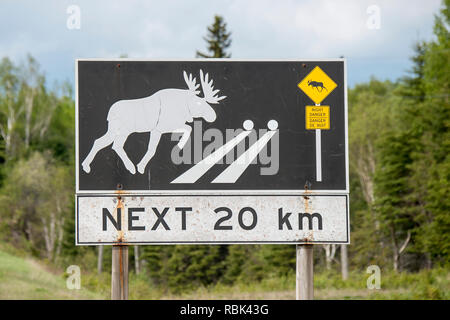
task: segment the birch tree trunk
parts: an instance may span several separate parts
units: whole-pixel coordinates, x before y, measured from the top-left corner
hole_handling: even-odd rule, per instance
[[[41,217],[41,221],[43,226],[44,235],[43,233],[45,243],[47,259],[52,260],[52,256],[54,246],[53,237],[51,236],[52,230],[51,225],[49,229],[48,221],[45,217]]]
[[[58,237],[57,246],[55,254],[55,260],[59,257],[61,252],[62,244],[64,233],[64,224],[65,220],[63,217],[60,222],[58,224]]]
[[[6,112],[5,117],[6,115],[6,124],[0,124],[0,133],[5,142],[5,152],[7,156],[13,156],[12,143],[12,137],[17,123],[20,116],[23,111],[23,108],[19,106],[16,111],[14,104],[15,104],[14,98],[10,94],[6,94],[8,99]]]
[[[391,233],[393,248],[393,268],[396,273],[400,270],[400,257],[406,248],[411,238],[411,232],[409,229],[407,232],[407,236],[404,242],[400,248],[398,247],[398,243],[395,234],[395,229],[392,225],[391,228]]]
[[[26,149],[28,149],[30,144],[31,130],[31,121],[33,110],[34,100],[35,90],[34,88],[30,88],[28,93],[26,94],[25,101],[25,145]]]
[[[323,246],[325,252],[326,264],[326,268],[327,270],[331,270],[331,265],[335,255],[337,246],[334,244],[327,244]]]

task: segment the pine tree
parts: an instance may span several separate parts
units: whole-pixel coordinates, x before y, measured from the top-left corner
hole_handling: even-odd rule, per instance
[[[224,246],[210,245],[178,245],[174,247],[166,266],[169,287],[175,292],[187,289],[193,289],[199,286],[206,286],[217,283],[223,275],[225,267],[224,260],[224,253],[221,252]]]
[[[424,182],[429,174],[428,169],[429,155],[424,152],[424,145],[423,136],[426,131],[423,120],[424,115],[427,111],[424,102],[426,98],[425,81],[424,77],[425,67],[425,55],[427,51],[427,42],[420,41],[414,45],[414,55],[410,58],[413,65],[408,76],[402,78],[399,83],[396,93],[401,99],[400,114],[400,118],[397,139],[402,139],[403,150],[409,149],[407,156],[408,160],[402,164],[398,163],[397,166],[404,167],[406,171],[402,193],[402,203],[403,209],[408,215],[411,221],[410,228],[411,240],[408,246],[407,254],[409,269],[415,269],[420,268],[424,261],[427,266],[431,264],[430,258],[417,241],[417,235],[420,234],[421,225],[429,222],[429,215],[426,211],[425,207],[427,191],[427,187]]]
[[[376,184],[375,179],[376,169],[379,165],[380,141],[385,133],[392,128],[397,128],[399,120],[395,116],[398,112],[398,98],[393,95],[396,84],[390,81],[380,81],[373,78],[369,83],[360,84],[349,90],[349,143],[351,202],[352,244],[349,249],[352,261],[359,265],[369,262],[384,266],[387,240],[378,211],[374,208],[377,197],[375,193]]]
[[[407,200],[407,196],[410,191],[407,184],[410,173],[409,164],[411,164],[411,146],[408,142],[410,137],[402,132],[394,132],[386,134],[385,138],[381,140],[378,146],[380,150],[375,178],[376,186],[375,191],[376,197],[375,208],[382,223],[382,227],[386,238],[390,237],[393,261],[393,268],[396,272],[401,268],[400,261],[400,257],[409,243],[413,226],[413,220],[410,214]]]
[[[169,280],[169,261],[171,258],[174,251],[175,246],[167,246],[152,245],[148,246],[142,246],[141,260],[146,262],[142,264],[142,268],[149,277],[153,285],[155,285],[167,288]]]
[[[450,199],[448,195],[450,191],[450,121],[450,103],[449,99],[450,85],[450,74],[448,70],[448,64],[450,60],[450,32],[448,28],[450,24],[450,0],[445,0],[440,14],[435,17],[434,34],[436,39],[428,43],[424,65],[424,80],[426,97],[424,103],[425,111],[422,116],[424,131],[422,135],[423,154],[429,160],[416,170],[427,168],[427,175],[423,183],[427,191],[425,198],[426,223],[422,224],[418,236],[424,252],[428,252],[435,263],[450,264]]]
[[[427,188],[423,181],[427,179],[429,158],[424,153],[423,135],[425,131],[423,117],[426,112],[424,103],[426,96],[424,79],[425,57],[427,46],[426,42],[418,42],[414,48],[414,54],[411,58],[413,65],[408,76],[401,78],[394,92],[399,100],[397,107],[395,126],[388,129],[377,144],[378,160],[375,178],[376,199],[376,210],[381,220],[383,233],[382,237],[389,239],[394,271],[400,269],[408,257],[408,264],[410,269],[415,269],[426,256],[416,243],[416,236],[420,229],[420,225],[426,222],[425,201]]]
[[[394,266],[396,247],[401,248],[396,238],[411,239],[408,251],[416,255],[420,254],[425,258],[426,266],[431,268],[432,262],[449,264],[450,240],[450,217],[448,213],[450,209],[449,193],[450,159],[450,138],[449,131],[450,105],[449,100],[450,82],[448,69],[450,38],[448,27],[450,20],[449,8],[450,0],[446,0],[440,14],[436,16],[434,31],[435,40],[427,43],[420,43],[416,45],[411,75],[402,79],[398,91],[401,97],[401,112],[397,115],[399,127],[390,131],[380,146],[380,165],[377,171],[378,209],[386,226],[391,230],[392,246],[394,250]],[[423,267],[423,259],[415,257],[416,268]]]
[[[230,245],[228,249],[228,254],[225,261],[225,265],[226,267],[224,275],[222,279],[224,283],[231,284],[236,282],[247,283],[260,281],[267,275],[268,267],[267,261],[265,261],[263,248],[267,246],[263,245]]]
[[[207,42],[207,47],[208,53],[206,54],[199,51],[196,52],[196,56],[202,58],[229,58],[232,56],[226,50],[230,47],[231,43],[231,33],[227,31],[226,24],[221,16],[216,15],[214,18],[214,22],[211,26],[207,28],[208,32],[207,36],[203,39]]]

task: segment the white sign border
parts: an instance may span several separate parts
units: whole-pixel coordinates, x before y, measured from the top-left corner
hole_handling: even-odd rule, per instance
[[[314,195],[309,192],[308,196],[328,196],[345,197],[346,201],[346,241],[215,241],[171,241],[159,241],[155,242],[149,241],[127,241],[122,243],[114,242],[79,242],[79,222],[78,199],[84,197],[90,198],[103,197],[113,197],[113,195],[101,194],[81,194],[75,195],[75,243],[77,246],[92,245],[119,245],[117,244],[126,245],[192,245],[196,244],[213,245],[247,244],[328,244],[339,244],[350,245],[350,203],[349,194],[318,194]],[[172,195],[163,194],[159,195],[139,194],[120,194],[125,197],[169,197]],[[264,195],[258,194],[249,194],[246,196],[302,196],[302,195],[290,193],[292,194],[285,194],[281,195],[277,194]],[[190,196],[194,197],[199,196],[218,196],[216,195],[192,194],[184,196]],[[241,196],[239,195],[225,195],[228,196]]]

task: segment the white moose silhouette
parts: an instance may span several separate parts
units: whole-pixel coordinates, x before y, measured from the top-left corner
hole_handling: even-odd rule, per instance
[[[186,122],[193,122],[193,118],[202,118],[209,122],[215,121],[217,115],[210,104],[217,104],[227,96],[216,97],[219,90],[213,90],[213,80],[208,81],[208,72],[204,77],[200,69],[200,79],[204,97],[199,97],[199,86],[196,82],[196,78],[192,78],[192,74],[187,75],[183,70],[183,77],[189,89],[178,89],[170,88],[160,90],[148,97],[137,99],[116,101],[111,107],[107,115],[108,127],[106,134],[95,140],[92,148],[82,164],[82,168],[86,173],[90,173],[90,165],[98,151],[113,143],[112,148],[122,160],[127,170],[132,174],[136,173],[135,166],[128,157],[123,147],[129,135],[135,133],[150,132],[150,138],[147,151],[137,166],[139,173],[144,173],[146,166],[155,153],[162,133],[183,133],[182,137],[178,143],[178,147],[182,149],[190,136],[192,129]]]

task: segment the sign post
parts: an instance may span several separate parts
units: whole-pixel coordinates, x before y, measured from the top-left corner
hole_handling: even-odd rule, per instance
[[[296,300],[313,300],[314,296],[313,281],[313,245],[304,244],[302,245],[296,245],[296,257],[297,262],[296,269]]]
[[[112,245],[112,261],[111,294],[111,300],[128,300],[128,246],[118,245]]]
[[[127,245],[177,244],[297,244],[297,279],[302,282],[297,287],[297,298],[312,298],[312,244],[349,244],[349,200],[347,110],[345,59],[313,60],[261,60],[201,59],[178,61],[78,59],[76,66],[76,245],[113,245],[113,267],[112,292],[114,297],[126,297],[127,287],[123,271],[128,269]]]

